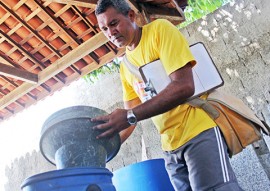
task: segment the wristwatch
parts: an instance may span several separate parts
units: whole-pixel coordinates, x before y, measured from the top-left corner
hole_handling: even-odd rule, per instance
[[[136,125],[137,123],[137,119],[135,115],[131,109],[127,111],[127,120],[130,125]]]

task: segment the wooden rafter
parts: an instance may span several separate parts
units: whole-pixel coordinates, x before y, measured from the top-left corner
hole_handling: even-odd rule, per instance
[[[40,8],[45,12],[60,29],[71,39],[71,41],[77,45],[79,45],[79,41],[74,37],[60,24],[59,23],[54,16],[46,11],[46,10],[39,2],[35,0],[36,3],[39,7]],[[74,71],[80,74],[80,71],[76,68],[74,66],[70,66]],[[59,52],[58,56],[62,56]]]
[[[42,1],[49,2],[55,2],[63,4],[67,4],[72,5],[84,7],[95,9],[97,2],[97,0],[44,0]],[[132,9],[137,13],[139,12],[139,8],[137,3],[133,0],[127,0],[127,1]]]
[[[23,48],[22,47],[22,46],[11,38],[1,30],[0,29],[0,33],[4,38],[5,36],[5,39],[17,49],[21,52],[30,60],[34,63],[42,68],[45,68],[45,66],[42,62],[38,60],[27,51]]]
[[[183,19],[184,21],[185,19],[185,17],[184,12],[179,3],[179,1],[173,0],[172,1],[172,2],[174,5],[176,9],[180,14],[180,15]]]
[[[14,17],[15,18],[17,19],[18,23],[23,26],[30,31],[31,31],[31,33],[47,46],[50,50],[56,54],[56,55],[61,56],[59,52],[60,51],[58,51],[51,45],[38,33],[34,30],[23,20],[16,14],[4,4],[5,3],[0,2],[0,5],[4,7],[3,8],[8,12],[11,13]]]
[[[137,15],[140,11],[140,9],[137,3],[133,0],[127,0],[128,4],[130,5],[131,9],[135,11],[135,12]]]
[[[157,6],[155,6],[144,4],[145,10],[147,10],[148,15],[153,18],[170,18],[176,20],[184,20],[184,19],[181,15],[176,9],[170,8],[164,8],[166,7],[161,8]]]
[[[35,74],[27,71],[10,66],[6,65],[7,64],[0,63],[0,74],[6,76],[17,79],[34,84],[38,83],[38,75]]]
[[[47,11],[45,7],[37,0],[34,0],[36,4],[40,7],[47,16],[60,28],[62,32],[69,37],[71,41],[77,45],[81,44],[80,43],[78,39],[76,39],[76,37],[70,33],[67,29],[56,20],[56,16],[55,18],[54,15]]]
[[[11,65],[18,68],[21,67],[16,63],[14,62],[8,57],[4,54],[3,55],[2,51],[0,51],[0,62],[8,65]]]
[[[108,40],[102,33],[98,33],[93,37],[76,48],[74,49],[70,52],[45,69],[38,74],[39,78],[39,80],[38,84],[32,85],[34,84],[24,83],[13,91],[2,98],[1,97],[0,104],[0,109],[2,109],[6,107],[13,102],[20,98],[21,96],[26,94],[32,90],[56,75],[63,70],[71,65],[75,62],[87,55],[91,52],[103,45],[104,43],[108,42]]]
[[[146,9],[144,5],[142,4],[140,5],[142,10],[142,15],[146,23],[150,23],[150,18],[149,14],[148,14]]]
[[[0,122],[44,98],[88,73],[111,61],[113,59],[124,54],[125,49],[118,49],[102,35],[96,23],[96,19],[93,14],[98,0],[21,0],[11,4],[11,1],[5,0],[4,2],[0,1],[0,11],[1,15],[0,22],[1,26],[0,39],[0,79],[1,83],[0,94]],[[164,18],[169,20],[174,24],[180,24],[183,20],[182,9],[184,10],[187,4],[187,0],[126,0],[129,4],[131,8],[136,14],[136,23],[141,26],[156,19],[157,18]],[[39,81],[29,83],[26,79],[22,79],[22,71],[29,73],[34,72]],[[82,30],[77,34],[77,28],[83,25]],[[26,35],[19,35],[25,31],[28,31]],[[43,37],[43,34],[49,34],[50,31],[50,36]],[[17,73],[14,73],[16,69],[21,70]],[[5,71],[6,66],[11,67]],[[60,3],[63,5],[56,5]]]
[[[42,0],[46,2],[47,2],[51,3],[49,2],[54,2],[63,4],[67,4],[72,5],[84,7],[95,9],[97,2],[97,0]]]
[[[8,78],[4,76],[0,76],[11,85],[16,88],[19,86],[20,85],[18,85]],[[32,93],[27,93],[27,95],[31,98],[36,101],[36,97],[31,94]]]
[[[76,39],[76,37],[69,32],[65,27],[62,27],[64,26],[60,24],[55,17],[44,8],[43,5],[36,0],[35,1],[40,8],[53,20],[56,25],[58,25],[58,26],[72,41],[74,43],[77,45],[80,45],[80,43],[78,39]],[[94,56],[89,55],[96,63],[98,62],[97,58],[93,57]]]

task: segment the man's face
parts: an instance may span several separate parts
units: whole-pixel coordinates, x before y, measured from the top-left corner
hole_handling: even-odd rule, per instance
[[[98,15],[97,16],[97,20],[100,28],[107,38],[114,44],[118,47],[122,47],[127,46],[131,43],[134,37],[134,33],[135,29],[134,28],[134,19],[135,15],[133,11],[129,11],[128,16],[126,16],[116,11],[113,7],[109,7],[105,12]]]

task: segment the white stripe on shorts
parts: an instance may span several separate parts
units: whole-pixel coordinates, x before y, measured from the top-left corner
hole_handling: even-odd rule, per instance
[[[223,144],[222,139],[220,132],[219,127],[216,127],[214,128],[217,140],[219,151],[220,159],[223,175],[224,183],[229,181],[229,177],[227,165],[225,157],[225,153]]]

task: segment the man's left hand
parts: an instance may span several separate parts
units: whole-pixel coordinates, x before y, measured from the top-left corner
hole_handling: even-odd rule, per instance
[[[104,123],[91,127],[95,130],[100,130],[104,132],[97,136],[97,139],[101,138],[110,137],[129,127],[130,125],[127,120],[127,110],[123,109],[118,109],[108,115],[96,117],[97,118],[92,118],[91,121],[96,122],[104,122]]]

